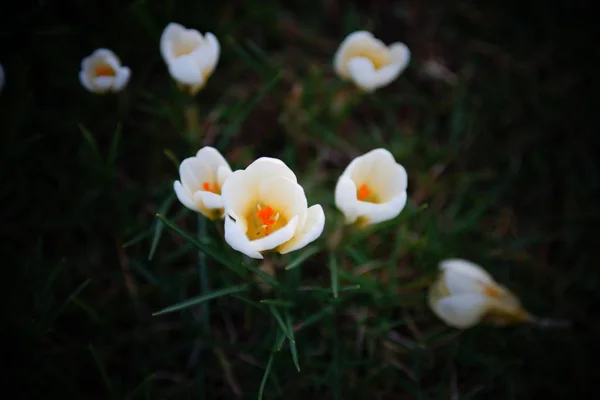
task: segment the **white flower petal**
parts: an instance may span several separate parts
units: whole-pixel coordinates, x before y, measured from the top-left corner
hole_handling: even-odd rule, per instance
[[[218,63],[220,56],[220,44],[218,40],[214,34],[207,32],[205,35],[205,40],[207,44],[211,51],[210,54],[209,62],[207,65],[205,72],[212,73],[216,67]]]
[[[240,222],[245,216],[245,214],[251,206],[255,206],[258,200],[258,184],[248,179],[247,178],[246,170],[236,170],[227,179],[223,185],[221,191],[221,195],[223,199],[224,207],[227,213]]]
[[[275,158],[265,157],[261,157],[249,165],[245,170],[249,179],[257,183],[261,180],[271,177],[278,176],[283,176],[297,183],[297,179],[293,171],[282,161]]]
[[[494,283],[493,279],[490,274],[474,263],[461,259],[450,259],[440,262],[440,268],[443,272],[443,278],[451,294],[472,293],[481,293],[481,291],[486,284]]]
[[[401,65],[397,64],[393,64],[382,67],[374,72],[374,88],[380,88],[388,85],[396,79],[400,75],[401,69]]]
[[[171,76],[178,82],[190,85],[200,85],[204,83],[204,78],[197,62],[196,57],[192,54],[186,54],[188,55],[183,55],[172,60],[168,65]]]
[[[337,73],[343,77],[349,77],[346,62],[347,64],[347,54],[351,46],[362,44],[367,44],[373,39],[373,35],[367,31],[357,31],[350,34],[343,40],[335,54],[334,59],[334,68]]]
[[[403,192],[385,203],[379,203],[379,204],[360,201],[357,201],[356,210],[356,214],[360,217],[366,218],[366,224],[374,224],[386,221],[397,217],[406,205],[407,199],[407,193]]]
[[[193,211],[200,212],[199,208],[196,205],[194,201],[188,192],[183,186],[180,181],[174,181],[174,188],[176,195],[178,199],[184,206]]]
[[[203,190],[203,183],[208,182],[214,182],[215,176],[215,172],[211,170],[209,166],[197,157],[186,158],[180,165],[179,170],[182,183],[191,194],[197,191]]]
[[[259,190],[259,201],[273,208],[277,212],[281,212],[287,218],[291,218],[295,216],[301,217],[299,222],[302,226],[304,222],[307,209],[307,200],[303,188],[295,182],[283,176],[268,177],[260,183]]]
[[[218,209],[223,208],[223,203],[222,198],[220,195],[207,191],[198,191],[194,193],[193,198],[195,202],[200,202],[208,209]]]
[[[411,55],[410,51],[405,44],[400,42],[396,42],[389,46],[390,53],[392,57],[393,63],[399,66],[400,74],[404,71],[408,65],[410,61]]]
[[[294,216],[285,226],[270,234],[259,239],[251,241],[252,245],[254,249],[260,252],[274,249],[279,246],[287,242],[295,235],[298,224],[299,218],[298,216]]]
[[[357,197],[357,189],[355,183],[348,177],[342,175],[338,180],[335,191],[335,203],[337,208],[344,214],[345,218],[346,224],[354,223],[358,217],[357,212],[357,206],[358,202]]]
[[[357,86],[366,91],[372,91],[378,88],[378,82],[373,64],[368,58],[362,57],[354,57],[346,64],[351,78]]]
[[[325,217],[323,209],[320,205],[314,205],[308,208],[306,221],[303,227],[296,232],[295,236],[281,247],[279,251],[282,255],[302,248],[314,241],[322,234],[325,222]]]
[[[218,150],[213,147],[209,146],[205,146],[196,153],[196,157],[209,164],[212,168],[217,169],[222,166],[228,167],[230,171],[231,170],[228,163]]]
[[[468,328],[478,323],[487,310],[488,306],[487,298],[481,294],[470,293],[468,294],[462,294],[443,298],[434,304],[433,310],[435,314],[447,324],[453,327],[461,329]]]
[[[160,48],[161,54],[163,58],[167,64],[173,59],[171,42],[181,34],[185,29],[183,26],[177,23],[169,23],[165,29],[164,29],[160,39]]]
[[[130,78],[131,72],[131,70],[127,67],[121,67],[115,71],[117,71],[114,81],[113,87],[113,91],[119,91],[123,89],[127,84]]]
[[[252,258],[259,259],[263,259],[263,256],[255,248],[246,235],[246,231],[235,222],[229,216],[225,216],[225,229],[224,227],[225,234],[224,236],[227,243],[235,250],[243,253]]]
[[[85,71],[81,70],[79,74],[79,78],[80,82],[84,88],[93,93],[96,91],[92,86],[88,75]]]
[[[97,93],[103,93],[109,90],[112,86],[114,82],[114,77],[104,76],[99,76],[91,79],[92,87],[93,87]]]
[[[220,188],[222,188],[226,180],[232,173],[232,171],[228,164],[227,166],[219,166],[217,169],[217,184],[218,184]]]

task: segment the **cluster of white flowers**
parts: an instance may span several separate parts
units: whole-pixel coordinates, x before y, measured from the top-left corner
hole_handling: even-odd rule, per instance
[[[185,206],[213,220],[224,219],[225,240],[234,249],[252,258],[262,259],[265,252],[287,253],[301,249],[321,236],[325,223],[325,214],[320,204],[309,206],[304,190],[293,171],[282,160],[266,157],[259,158],[242,170],[233,171],[224,157],[213,147],[204,147],[194,156],[184,160],[179,167],[180,179],[173,184],[178,200]],[[464,329],[483,321],[499,325],[503,325],[530,320],[531,316],[523,309],[517,297],[504,287],[495,282],[481,267],[463,259],[451,259],[440,262],[441,273],[430,289],[428,298],[430,309],[449,326]],[[343,213],[346,224],[355,224],[362,227],[396,218],[406,205],[408,177],[405,169],[387,149],[376,149],[352,160],[339,178],[335,190],[335,205]],[[410,60],[410,50],[402,43],[394,43],[388,46],[367,31],[357,31],[344,38],[334,57],[334,69],[340,78],[352,81],[360,90],[370,92],[390,84],[406,69]],[[211,33],[204,34],[171,22],[163,31],[160,41],[160,51],[171,76],[182,90],[193,96],[204,87],[218,64],[220,53],[220,41]],[[118,92],[127,85],[132,73],[111,50],[99,48],[81,62],[80,83],[88,90],[95,93]],[[0,90],[4,81],[4,73],[0,65]]]
[[[342,42],[334,57],[335,70],[340,78],[352,80],[363,91],[372,91],[389,84],[403,72],[410,60],[410,52],[404,43],[394,43],[387,46],[367,31],[359,31],[351,34]],[[203,35],[195,29],[188,29],[178,23],[170,23],[163,31],[160,41],[160,51],[170,74],[181,89],[193,95],[203,88],[217,66],[220,55],[220,44],[215,35],[209,32]],[[100,48],[81,61],[80,81],[84,88],[94,93],[119,92],[126,86],[131,76],[131,69],[122,65],[120,59],[110,49]],[[0,78],[0,90],[2,84]]]

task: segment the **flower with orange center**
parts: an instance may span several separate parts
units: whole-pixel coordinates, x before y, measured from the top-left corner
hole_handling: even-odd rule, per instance
[[[338,209],[343,212],[347,224],[358,223],[362,226],[382,222],[396,217],[403,209],[407,200],[407,174],[403,166],[397,163],[391,153],[384,149],[375,149],[353,160],[348,166],[338,180],[335,192],[335,202]]]
[[[410,51],[404,43],[397,42],[387,46],[367,31],[358,31],[347,36],[336,53],[334,59],[334,67],[338,75],[344,79],[350,79],[359,87],[366,91],[371,91],[387,85],[397,78],[407,66],[410,60]]]
[[[511,291],[495,282],[490,274],[474,263],[460,259],[448,259],[440,263],[440,275],[430,288],[428,298],[429,305],[433,312],[448,325],[456,328],[463,329],[471,327],[480,322],[484,322],[501,326],[527,321],[533,317],[522,307],[519,300]]]
[[[160,41],[160,47],[161,53],[171,75],[181,88],[193,95],[203,88],[206,82],[216,67],[220,54],[220,45],[216,37],[211,33],[207,33],[203,36],[201,33],[194,29],[187,29],[181,25],[176,23],[170,23],[163,31]]]
[[[98,49],[89,56],[83,59],[79,76],[81,84],[89,91],[95,93],[117,92],[123,89],[129,81],[131,74],[130,69],[121,65],[121,61],[111,50],[105,49]]]
[[[211,219],[223,218],[223,201],[221,195],[222,188],[226,179],[231,175],[232,171],[229,165],[222,155],[213,147],[206,146],[198,151],[195,157],[191,157],[184,160],[181,164],[179,169],[181,181],[174,182],[174,189],[179,200],[183,205],[192,210],[201,213]]]
[[[298,184],[296,176],[281,160],[264,157],[256,160],[245,169],[233,172],[222,187],[222,194],[225,211],[225,239],[232,248],[253,258],[262,259],[264,251],[274,251],[284,254],[301,248],[317,239],[323,231],[325,218],[321,205],[307,206],[307,201],[303,188]]]

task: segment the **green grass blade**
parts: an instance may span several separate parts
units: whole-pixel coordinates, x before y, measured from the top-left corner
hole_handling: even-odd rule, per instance
[[[275,306],[271,305],[269,305],[269,309],[273,315],[277,322],[280,328],[285,335],[290,341],[290,342],[294,341],[293,335],[292,335],[291,331],[289,331],[287,326],[283,319],[283,318]]]
[[[333,294],[334,297],[337,298],[339,294],[338,288],[339,284],[338,279],[337,262],[335,254],[331,251],[329,254],[329,259],[328,266],[330,270],[331,282],[331,290]]]
[[[181,236],[189,242],[195,247],[199,250],[204,252],[211,257],[216,261],[226,266],[239,276],[245,278],[244,274],[239,270],[235,262],[224,257],[216,250],[210,246],[206,244],[201,242],[187,232],[180,228],[171,221],[160,214],[157,214],[157,218],[163,223],[170,229]]]
[[[291,318],[288,312],[286,312],[285,315],[285,322],[286,328],[290,334],[291,338],[290,343],[290,350],[294,364],[295,365],[298,372],[300,372],[298,353],[295,341],[293,326],[292,321],[291,323]]]
[[[150,249],[148,257],[148,261],[152,261],[153,258],[161,237],[164,229],[164,225],[158,221],[156,221],[155,226],[155,230]],[[159,214],[166,214],[175,199],[176,195],[174,193],[167,197],[167,198],[159,208]]]
[[[289,263],[285,268],[285,270],[289,270],[297,267],[301,265],[308,259],[312,256],[318,253],[321,249],[321,248],[316,246],[308,249],[305,249],[300,255]]]
[[[91,278],[89,278],[78,286],[75,290],[67,299],[58,310],[54,313],[46,320],[42,320],[41,326],[45,328],[42,329],[45,330],[52,325],[52,324],[63,312],[66,308],[81,291],[91,282]]]
[[[113,385],[107,372],[104,364],[100,358],[93,345],[89,343],[89,349],[101,375],[102,379],[104,382],[108,393],[111,398],[118,398],[117,394]]]
[[[102,159],[101,155],[95,140],[92,134],[83,124],[79,124],[78,126],[81,133],[84,139],[94,154],[94,157],[96,157],[98,161],[101,161]]]
[[[215,291],[211,293],[190,299],[184,301],[171,306],[165,308],[152,314],[153,316],[157,316],[172,312],[177,311],[191,307],[212,299],[228,295],[239,293],[246,291],[249,287],[248,283],[242,285],[236,286]]]
[[[258,396],[258,400],[262,400],[266,384],[270,375],[274,359],[276,353],[275,352],[271,352],[263,376],[259,389]]]
[[[264,299],[259,301],[261,302],[259,303],[276,306],[285,307],[289,308],[294,307],[295,304],[293,302],[280,300]]]
[[[117,156],[118,146],[120,142],[122,129],[121,123],[117,123],[117,126],[110,145],[109,152],[107,158],[107,167],[113,167]]]
[[[153,382],[156,376],[156,373],[152,373],[145,378],[131,393],[128,397],[128,399],[134,400],[138,394],[141,390],[147,387],[147,385]]]

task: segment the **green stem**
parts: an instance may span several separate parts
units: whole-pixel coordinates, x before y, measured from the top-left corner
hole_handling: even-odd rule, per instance
[[[190,103],[185,105],[183,111],[185,120],[185,124],[186,129],[184,133],[185,137],[192,146],[195,149],[200,147],[200,140],[202,135],[200,123],[200,115],[198,107],[196,103],[195,104],[192,99]]]
[[[201,295],[206,295],[208,292],[208,275],[206,265],[206,255],[202,252],[198,252],[199,277],[200,281]],[[209,333],[210,329],[209,316],[209,302],[204,302],[202,310],[203,324],[205,333]],[[205,237],[207,233],[206,224],[206,218],[202,215],[198,213],[198,235],[200,239]]]

